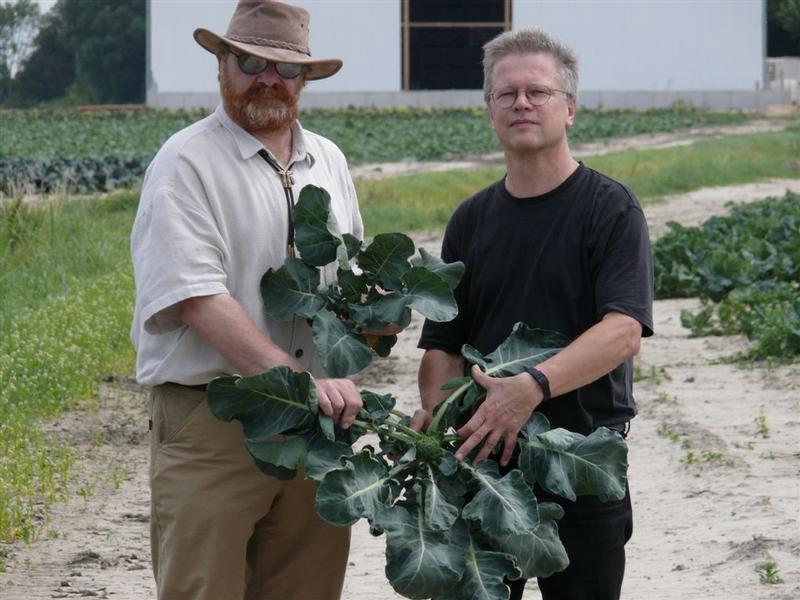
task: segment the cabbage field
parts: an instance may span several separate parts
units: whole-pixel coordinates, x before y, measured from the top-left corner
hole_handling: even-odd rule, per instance
[[[168,136],[207,114],[202,112],[175,112],[148,110],[134,112],[0,111],[0,191],[8,192],[20,188],[39,192],[70,191],[80,193],[111,190],[119,187],[136,185],[152,157]],[[351,166],[367,163],[439,160],[468,155],[479,155],[500,150],[484,110],[412,110],[408,109],[374,110],[311,110],[301,117],[304,127],[328,137],[341,147]],[[687,108],[675,108],[638,113],[630,111],[584,111],[571,133],[571,140],[582,142],[634,134],[672,131],[705,125],[739,123],[749,119],[743,113],[710,113]]]

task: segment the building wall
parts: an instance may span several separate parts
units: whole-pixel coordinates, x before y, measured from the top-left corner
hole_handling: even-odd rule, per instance
[[[305,0],[297,3],[311,12],[310,45],[313,56],[342,58],[345,65],[336,76],[325,80],[309,83],[307,90],[311,92],[328,92],[369,90],[375,92],[399,91],[401,75],[400,0],[381,0],[366,2],[362,0]],[[224,34],[236,4],[235,0],[205,0],[190,2],[191,10],[187,13],[185,0],[150,0],[148,18],[150,43],[148,101],[161,97],[176,100],[181,96],[199,95],[203,100],[195,103],[190,100],[181,105],[204,105],[206,98],[215,99],[217,95],[216,59],[193,40],[192,33],[199,26],[220,34]]]
[[[755,108],[785,101],[783,92],[764,91],[765,0],[514,0],[512,6],[513,27],[540,25],[574,47],[581,61],[580,101],[585,106],[648,108],[683,100],[713,108]],[[481,104],[480,94],[468,91],[440,92],[402,92],[401,0],[293,0],[311,12],[311,50],[313,55],[343,58],[344,67],[334,78],[310,83],[303,95],[303,106],[375,105],[380,106],[419,105],[457,106]],[[172,108],[214,107],[218,100],[215,58],[194,42],[192,32],[199,25],[223,34],[236,4],[235,0],[203,0],[191,2],[191,11],[186,12],[187,0],[148,0],[149,66],[148,105]]]
[[[652,91],[685,90],[755,90],[763,87],[765,47],[764,0],[516,0],[513,5],[513,26],[537,25],[565,41],[576,50],[580,60],[581,90]]]

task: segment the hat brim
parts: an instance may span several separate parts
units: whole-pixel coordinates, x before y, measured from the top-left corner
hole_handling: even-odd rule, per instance
[[[224,46],[231,46],[243,52],[275,62],[281,62],[295,64],[300,64],[306,67],[305,80],[316,80],[330,77],[339,71],[342,66],[342,60],[334,58],[313,58],[304,54],[288,49],[243,43],[232,40],[203,28],[199,28],[194,31],[193,37],[197,43],[213,54],[218,55]]]

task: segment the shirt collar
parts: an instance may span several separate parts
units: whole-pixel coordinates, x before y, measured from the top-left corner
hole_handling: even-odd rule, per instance
[[[259,140],[240,126],[229,117],[220,102],[215,111],[215,116],[231,134],[243,160],[247,160],[265,148]],[[305,133],[299,121],[295,121],[292,126],[293,140],[293,150],[290,164],[295,164],[307,160],[310,167],[314,164],[315,158],[307,149]],[[270,150],[266,149],[271,156]]]

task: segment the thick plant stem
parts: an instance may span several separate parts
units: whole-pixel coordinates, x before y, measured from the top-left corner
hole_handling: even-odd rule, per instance
[[[386,422],[391,425],[392,428],[396,430],[407,434],[413,437],[418,437],[421,433],[413,429],[398,422],[390,421]]]
[[[354,420],[352,424],[382,436],[386,436],[409,445],[412,445],[416,442],[414,438],[393,428],[377,426],[369,422],[360,420]],[[413,430],[408,430],[417,435],[419,434]]]
[[[473,384],[472,379],[460,386],[440,404],[436,408],[436,413],[431,422],[425,433],[432,434],[439,431],[439,425],[443,416],[446,412],[449,405],[453,402]]]

